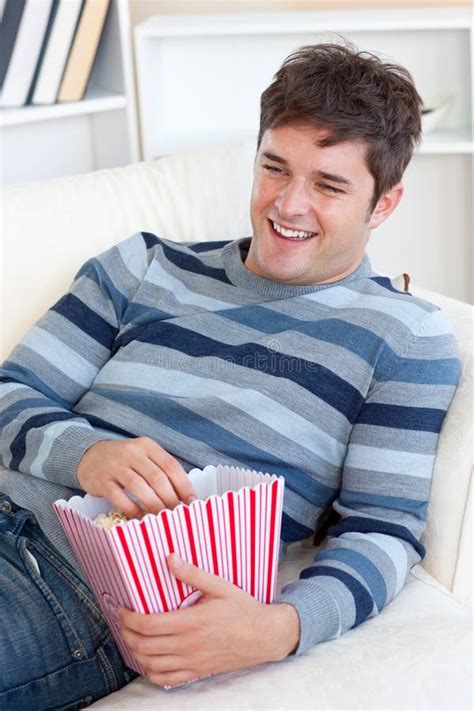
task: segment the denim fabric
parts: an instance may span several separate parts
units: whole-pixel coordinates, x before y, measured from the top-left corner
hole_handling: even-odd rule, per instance
[[[4,711],[47,710],[70,711],[83,708],[100,698],[119,689],[136,676],[123,662],[92,594],[67,562],[48,541],[31,512],[16,506],[8,497],[0,495],[0,709]]]

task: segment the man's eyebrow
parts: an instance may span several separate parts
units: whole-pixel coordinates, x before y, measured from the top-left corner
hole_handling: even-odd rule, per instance
[[[352,182],[348,179],[340,175],[327,173],[323,171],[315,171],[316,176],[332,182],[339,183],[349,186],[353,186]]]
[[[353,183],[348,179],[341,175],[333,174],[317,170],[319,171],[314,171],[314,176],[320,178],[333,182],[353,187]],[[262,152],[262,156],[269,160],[279,163],[283,165],[288,165],[288,161],[285,159],[275,154],[266,151]]]
[[[269,160],[283,164],[283,165],[287,165],[288,163],[285,159],[277,155],[273,154],[269,152],[262,152],[262,156],[263,156]]]

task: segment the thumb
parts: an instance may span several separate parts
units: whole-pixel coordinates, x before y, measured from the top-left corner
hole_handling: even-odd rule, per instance
[[[167,557],[169,569],[178,579],[205,594],[216,596],[221,596],[229,589],[230,585],[226,580],[210,573],[206,572],[195,566],[182,560],[175,552]]]

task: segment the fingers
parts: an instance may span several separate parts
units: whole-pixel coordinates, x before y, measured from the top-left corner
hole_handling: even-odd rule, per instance
[[[171,687],[199,679],[202,675],[193,670],[183,669],[185,662],[182,657],[170,656],[151,656],[142,658],[137,656],[137,660],[141,663],[145,670],[146,676],[151,683],[161,686]]]
[[[142,666],[148,679],[153,683],[160,685],[167,685],[171,686],[195,679],[198,674],[182,668],[186,666],[186,661],[181,654],[174,652],[183,644],[177,636],[151,637],[147,638],[122,628],[121,636],[132,651],[134,657]]]
[[[156,514],[165,508],[174,508],[179,502],[170,484],[162,472],[158,474],[153,473],[155,488],[149,485],[140,473],[132,469],[127,469],[116,473],[114,479],[110,480],[105,492],[107,497],[129,518],[143,515],[144,511]],[[141,507],[134,503],[125,492],[129,492],[141,503]],[[160,495],[156,494],[158,489]]]
[[[120,485],[114,482],[110,482],[108,486],[104,490],[103,495],[112,502],[117,509],[123,513],[126,517],[130,519],[141,516],[143,514],[143,510],[129,498]]]
[[[148,636],[136,632],[127,625],[130,621],[135,622],[146,616],[126,610],[120,610],[120,616],[124,623],[121,628],[121,635],[124,641],[129,647],[135,659],[142,665],[149,680],[154,684],[171,686],[198,678],[198,674],[187,669],[188,662],[183,655],[183,641],[180,635],[170,635]],[[162,619],[167,615],[156,615],[147,617]]]
[[[177,460],[151,439],[146,437],[129,440],[126,444],[129,464],[139,478],[135,479],[130,477],[125,487],[137,497],[150,512],[157,513],[164,508],[174,508],[179,502],[190,503],[190,497],[195,498],[195,493],[186,473]]]
[[[134,654],[134,657],[141,663],[145,670],[148,678],[150,674],[154,674],[179,671],[183,669],[184,661],[181,656],[165,655],[150,655]]]
[[[142,466],[134,471],[142,478],[143,484],[139,498],[149,511],[156,513],[164,507],[172,509],[176,507],[180,502],[179,498],[171,482],[165,472],[154,464],[151,460],[144,458]]]
[[[179,635],[192,628],[192,620],[189,624],[189,613],[192,608],[163,613],[149,614],[147,615],[127,609],[123,608],[119,610],[119,616],[122,624],[121,633],[130,633],[137,636],[132,639],[142,639],[146,637],[152,638],[156,640],[158,637],[164,640],[163,644],[166,644],[171,636]],[[174,651],[173,647],[163,647],[163,651]]]
[[[165,635],[151,636],[143,635],[124,625],[121,629],[121,635],[126,644],[132,649],[136,657],[141,656],[141,657],[159,655],[179,655],[182,645],[180,637],[176,635]]]
[[[178,579],[205,594],[218,597],[240,592],[238,588],[222,578],[204,571],[197,567],[184,561],[174,553],[167,557],[169,569]]]
[[[139,463],[135,462],[134,467],[119,475],[120,482],[124,488],[135,496],[141,502],[148,512],[157,513],[164,508],[174,508],[179,502],[176,494],[166,475],[153,464],[151,462],[145,463],[141,467]]]
[[[76,473],[79,484],[86,492],[96,496],[106,496],[126,515],[131,518],[143,513],[142,508],[130,500],[126,493],[132,494],[143,506],[148,511],[155,514],[165,508],[175,509],[179,502],[190,503],[195,493],[186,473],[177,460],[147,436],[132,439],[115,441],[107,440],[100,441],[87,450],[80,461]]]
[[[190,503],[190,499],[196,498],[196,493],[186,472],[176,459],[154,441],[145,437],[140,439],[143,443],[148,456],[166,475],[169,479],[180,501],[186,503]]]

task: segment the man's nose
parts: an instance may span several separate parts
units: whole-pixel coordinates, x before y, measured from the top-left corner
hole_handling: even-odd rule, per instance
[[[289,219],[307,214],[310,204],[308,189],[305,183],[298,181],[291,181],[282,188],[275,201],[275,206],[281,217]]]

